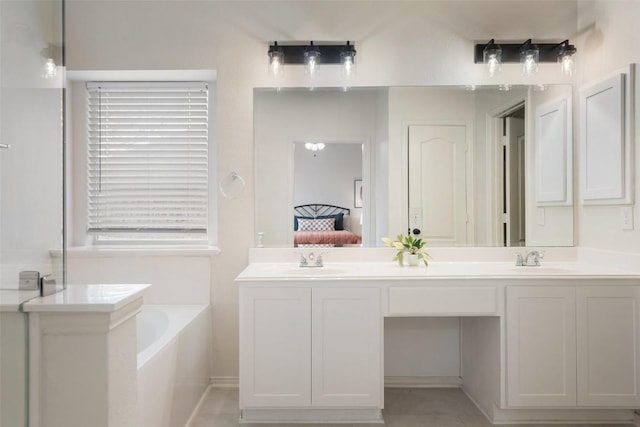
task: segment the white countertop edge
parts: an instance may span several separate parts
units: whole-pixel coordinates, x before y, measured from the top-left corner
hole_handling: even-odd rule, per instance
[[[23,304],[23,311],[36,313],[91,312],[114,312],[139,298],[142,298],[145,292],[151,285],[147,284],[92,284],[88,285],[77,285],[69,286],[63,291],[47,296],[33,299]]]
[[[294,263],[252,263],[236,277],[235,281],[239,283],[255,282],[346,281],[356,281],[360,280],[379,281],[456,280],[565,280],[609,279],[628,279],[640,282],[640,273],[630,270],[598,265],[573,262],[544,263],[539,267],[516,267],[514,263],[496,262],[433,262],[427,267],[421,265],[413,267],[401,266],[390,262],[378,263],[354,262],[328,263],[324,267],[308,268],[299,267]]]

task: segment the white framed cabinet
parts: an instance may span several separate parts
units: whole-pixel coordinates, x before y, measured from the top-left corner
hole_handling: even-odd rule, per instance
[[[378,410],[382,407],[382,319],[379,287],[353,287],[293,286],[283,287],[262,285],[258,287],[242,286],[240,290],[240,406],[242,410],[265,409],[374,408]]]
[[[640,405],[639,374],[638,363],[640,355],[640,286],[613,286],[604,284],[600,286],[515,286],[506,289],[506,390],[508,407],[636,407]]]
[[[507,382],[507,402],[509,406],[529,406],[533,407],[556,406],[576,406],[576,350],[575,289],[571,287],[522,286],[506,288],[506,336],[507,358],[506,374]]]
[[[240,407],[294,407],[309,406],[311,401],[311,288],[282,288],[262,287],[260,288],[243,288],[240,292]]]
[[[640,407],[640,370],[638,366],[640,355],[640,286],[587,286],[576,288],[577,350],[577,402],[579,406],[632,407]]]

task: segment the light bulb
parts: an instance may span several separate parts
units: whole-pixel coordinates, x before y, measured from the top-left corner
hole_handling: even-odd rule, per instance
[[[525,75],[530,76],[534,75],[536,73],[537,69],[537,63],[534,58],[534,56],[530,54],[531,55],[526,55],[525,61],[523,63],[523,71]]]
[[[538,70],[539,54],[539,50],[536,45],[531,45],[529,40],[525,47],[521,51],[520,57],[520,61],[522,65],[522,70],[524,74],[528,77],[533,76]]]
[[[486,64],[489,75],[492,77],[496,74],[501,71],[502,55],[502,50],[500,46],[496,44],[493,38],[485,47],[483,51],[483,63]]]
[[[570,55],[563,55],[560,61],[561,73],[564,75],[568,76],[572,76],[573,75],[574,65],[574,61],[572,56]]]
[[[490,55],[487,64],[488,71],[490,76],[492,77],[498,72],[501,70],[501,64],[496,55]]]
[[[57,74],[57,67],[53,59],[48,57],[44,65],[42,73],[42,77],[47,80],[55,78]]]
[[[313,76],[317,75],[318,71],[317,65],[317,59],[315,55],[314,56],[310,56],[307,62],[307,66],[306,71],[307,69],[307,74],[312,77]]]
[[[343,75],[348,78],[352,76],[354,71],[354,65],[353,56],[349,55],[345,55],[342,61],[342,65]]]
[[[269,73],[273,78],[278,79],[282,78],[284,71],[284,54],[282,48],[277,45],[275,41],[274,45],[270,46],[268,51],[269,61]]]
[[[283,73],[283,66],[281,61],[279,57],[275,57],[271,59],[270,68],[271,74],[272,76],[277,78],[282,77]]]
[[[312,78],[318,76],[318,68],[320,53],[319,49],[311,43],[307,48],[304,53],[305,61],[305,73],[308,77]]]

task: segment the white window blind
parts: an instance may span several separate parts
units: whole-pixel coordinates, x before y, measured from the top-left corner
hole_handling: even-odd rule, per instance
[[[206,83],[194,82],[93,82],[87,83],[88,121],[88,208],[87,231],[98,240],[206,240],[208,220],[208,90]]]

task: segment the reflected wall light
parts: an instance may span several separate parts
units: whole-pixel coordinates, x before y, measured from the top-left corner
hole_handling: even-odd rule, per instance
[[[356,52],[355,47],[349,40],[345,43],[328,43],[316,44],[312,41],[308,44],[293,43],[289,44],[279,44],[276,42],[269,46],[268,52],[270,69],[274,68],[274,62],[277,62],[280,72],[283,65],[305,65],[305,74],[311,77],[318,75],[319,67],[323,65],[342,65],[342,75],[346,78],[350,77],[355,71],[355,60]]]
[[[547,63],[556,62],[561,64],[561,72],[566,75],[571,75],[573,71],[573,56],[577,51],[574,45],[570,45],[568,40],[558,43],[533,43],[530,38],[523,43],[496,43],[493,38],[487,43],[480,43],[475,45],[474,60],[475,64],[485,64],[491,77],[499,72],[504,64],[512,64],[519,63],[525,75],[531,76],[537,72],[539,63]]]
[[[62,65],[62,48],[61,46],[49,43],[47,47],[41,50],[41,56],[43,61],[42,65],[41,76],[44,79],[48,80],[53,79],[57,76],[58,66]]]
[[[314,151],[319,151],[324,149],[325,148],[325,144],[323,143],[317,143],[307,142],[306,144],[305,142],[305,147],[307,150]]]

